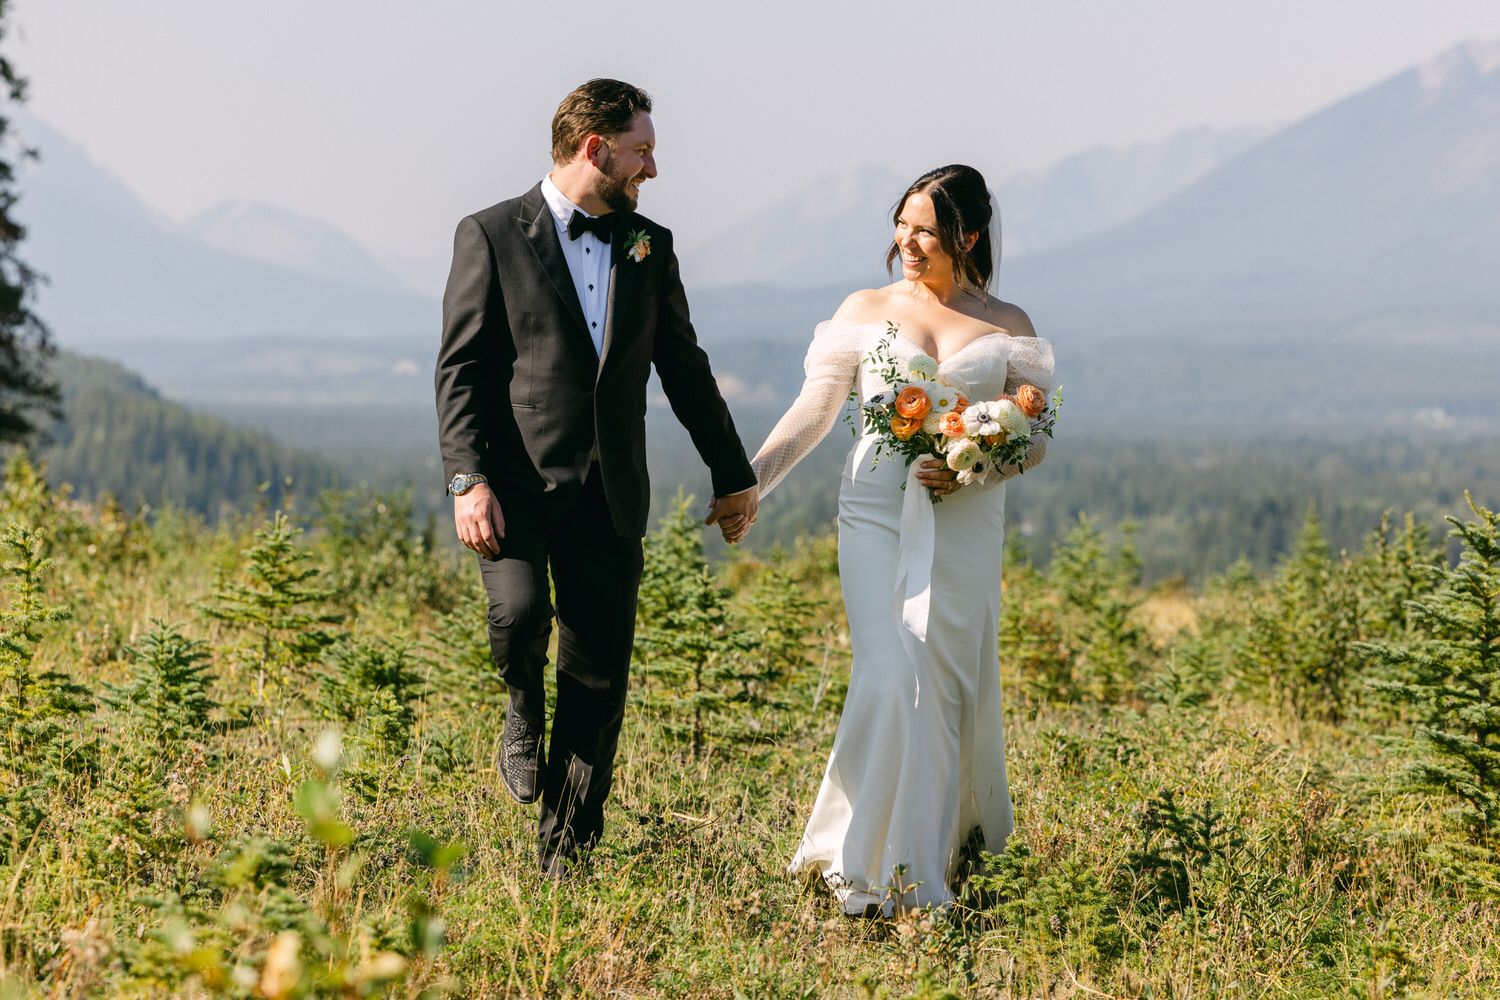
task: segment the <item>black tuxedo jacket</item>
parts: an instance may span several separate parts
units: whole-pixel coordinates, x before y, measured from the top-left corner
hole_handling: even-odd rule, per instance
[[[653,362],[671,406],[711,471],[714,493],[721,496],[746,490],[757,483],[702,348],[698,347],[668,230],[635,213],[615,213],[610,245],[611,275],[602,357],[597,357],[540,183],[525,194],[464,218],[458,226],[451,270],[443,301],[443,336],[435,374],[437,412],[445,476],[478,471],[498,487],[534,495],[544,503],[571,503],[583,486],[595,443],[614,528],[623,537],[645,535],[650,497],[645,448],[648,376]],[[629,256],[625,233],[640,230],[650,235],[649,254],[639,261]]]

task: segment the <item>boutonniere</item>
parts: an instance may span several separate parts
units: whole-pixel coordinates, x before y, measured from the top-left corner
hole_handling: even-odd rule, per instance
[[[626,253],[638,263],[650,254],[650,235],[643,229],[627,233],[626,242],[628,249]]]

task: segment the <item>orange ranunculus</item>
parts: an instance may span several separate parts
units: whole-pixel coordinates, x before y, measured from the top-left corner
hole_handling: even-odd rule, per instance
[[[967,396],[960,392],[956,394],[956,402],[952,412],[960,414],[964,413],[969,406],[971,401]]]
[[[994,398],[996,402],[1007,401],[1015,402],[1015,397],[1007,393],[1003,392]]]
[[[1002,432],[1001,434],[985,435],[983,439],[986,446],[993,447],[1001,443],[1005,440],[1005,436]]]
[[[912,419],[898,414],[891,416],[890,428],[893,435],[900,440],[908,440],[922,427],[922,419]]]
[[[948,437],[957,438],[964,436],[965,432],[961,411],[954,409],[942,415],[940,431]]]
[[[902,416],[920,423],[931,410],[931,400],[924,390],[916,386],[909,385],[899,394],[895,406],[898,414]]]
[[[1040,389],[1032,385],[1027,384],[1018,388],[1014,397],[1016,404],[1025,414],[1030,419],[1035,419],[1040,416],[1046,406],[1046,397]]]

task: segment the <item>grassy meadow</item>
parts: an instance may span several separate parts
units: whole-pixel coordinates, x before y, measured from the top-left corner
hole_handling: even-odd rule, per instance
[[[1442,556],[1448,527],[1392,519],[1348,555],[1331,551],[1315,518],[1301,524],[1293,551],[1270,573],[1239,563],[1192,590],[1177,582],[1145,588],[1131,536],[1080,519],[1038,569],[1017,548],[1007,563],[1001,645],[1016,833],[997,856],[972,850],[957,906],[874,921],[843,918],[829,893],[784,874],[810,808],[843,701],[850,663],[832,538],[709,566],[698,530],[680,508],[649,539],[633,687],[604,841],[579,873],[554,884],[536,874],[533,811],[508,799],[494,769],[505,695],[491,674],[476,567],[412,527],[409,499],[362,490],[303,499],[212,525],[169,507],[138,519],[106,501],[80,505],[17,459],[0,487],[6,590],[0,601],[0,997],[984,997],[1500,997],[1500,553],[1495,522],[1474,512],[1459,571]]]

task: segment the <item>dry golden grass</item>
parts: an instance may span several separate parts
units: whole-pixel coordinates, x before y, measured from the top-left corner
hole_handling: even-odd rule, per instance
[[[429,991],[495,998],[868,997],[883,983],[896,996],[1005,998],[1490,997],[1500,995],[1499,887],[1483,888],[1489,870],[1444,815],[1445,802],[1406,790],[1379,739],[1397,720],[1363,704],[1340,725],[1290,719],[1242,685],[1216,682],[1206,702],[1049,705],[1033,698],[1022,677],[1008,680],[1007,741],[1018,828],[998,866],[953,910],[872,921],[843,919],[829,893],[785,874],[821,776],[849,670],[846,626],[835,602],[809,641],[805,665],[782,684],[783,708],[761,712],[753,742],[717,719],[699,758],[639,705],[628,714],[604,840],[579,873],[556,883],[536,872],[533,811],[507,799],[492,768],[503,703],[460,650],[432,658],[406,751],[356,760],[364,725],[320,716],[315,685],[262,698],[260,680],[230,653],[245,636],[199,618],[193,604],[213,590],[215,571],[235,569],[250,526],[214,533],[170,521],[139,535],[108,561],[87,560],[88,530],[59,541],[52,595],[75,606],[76,618],[46,637],[40,664],[70,671],[95,691],[132,675],[127,650],[159,616],[180,618],[212,644],[218,701],[254,710],[243,728],[215,727],[181,746],[135,746],[116,713],[101,706],[76,727],[98,750],[97,766],[49,790],[36,831],[11,843],[0,867],[1,996],[253,996],[273,992],[277,939],[297,927],[301,984],[342,969],[343,986],[311,985],[308,995],[359,996],[392,948],[408,962],[389,994],[414,997]],[[348,767],[330,781],[355,842],[331,847],[314,836],[296,800],[305,782],[322,782],[313,747],[330,725],[343,728]],[[1177,590],[1150,594],[1132,613],[1149,636],[1149,669],[1161,668],[1173,642],[1198,630],[1200,599]],[[222,868],[251,834],[282,845],[288,865],[278,887],[230,888]],[[423,635],[437,615],[387,595],[347,622],[360,636]],[[796,554],[785,566],[811,594],[838,596],[828,542]],[[434,869],[412,847],[413,828],[466,849],[450,869]],[[412,934],[427,906],[445,922],[441,948],[428,957]],[[155,754],[157,788],[132,787],[129,776]],[[725,572],[736,590],[750,586],[760,569],[746,561]],[[1163,888],[1175,871],[1187,897]],[[323,927],[327,948],[306,928]]]

